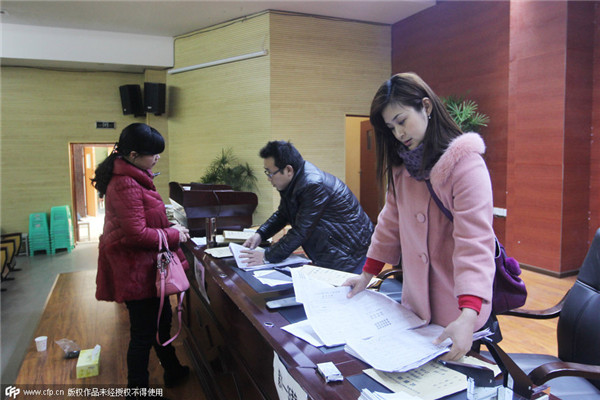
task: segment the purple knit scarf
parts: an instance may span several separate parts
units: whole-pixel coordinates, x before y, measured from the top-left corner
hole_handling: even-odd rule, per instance
[[[398,150],[398,155],[403,161],[405,166],[411,176],[412,177],[417,180],[420,181],[428,179],[430,170],[425,171],[421,171],[421,167],[423,158],[423,153],[424,147],[422,142],[414,150],[410,150],[402,144]]]

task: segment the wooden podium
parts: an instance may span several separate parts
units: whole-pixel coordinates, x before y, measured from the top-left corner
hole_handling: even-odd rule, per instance
[[[169,182],[170,192],[169,196],[174,209],[174,216],[177,221],[188,228],[191,236],[206,236],[207,228],[217,230],[240,230],[252,226],[252,215],[258,205],[258,199],[255,193],[249,192],[234,191],[229,185],[211,185],[192,182],[187,184],[175,182]]]

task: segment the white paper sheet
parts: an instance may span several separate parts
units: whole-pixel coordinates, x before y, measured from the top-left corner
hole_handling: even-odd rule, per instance
[[[389,393],[373,392],[366,388],[362,390],[360,396],[357,400],[421,400],[421,398],[404,393]]]
[[[223,233],[224,240],[229,241],[245,242],[245,241],[253,236],[255,232],[251,231],[240,231],[224,230]]]
[[[276,352],[274,352],[273,359],[273,377],[275,386],[280,399],[286,399],[307,400],[308,396],[301,386],[297,383],[287,370],[285,365],[281,361]]]
[[[443,333],[444,328],[433,323],[419,328],[400,331],[388,329],[372,337],[348,340],[345,350],[349,353],[363,360],[377,370],[388,372],[405,372],[421,366],[440,355],[449,351],[452,341],[448,339],[436,346],[432,342]],[[481,332],[476,332],[473,336],[474,340],[490,334],[489,329]]]
[[[389,372],[400,372],[407,371],[422,365],[449,350],[448,345],[441,345],[437,346],[432,343],[443,331],[443,327],[436,325],[429,325],[422,328],[411,330],[388,330],[383,333],[366,338],[349,339],[346,348],[347,352],[363,360],[377,370]]]
[[[443,327],[433,324],[425,325],[426,321],[419,318],[413,312],[381,293],[368,290],[362,291],[349,300],[347,297],[350,287],[336,287],[308,277],[304,267],[291,269],[296,300],[302,303],[309,323],[320,340],[327,346],[346,344],[346,351],[370,364],[373,368],[389,372],[406,371],[415,368],[448,351],[451,344],[449,339],[437,346],[433,342],[443,331]]]
[[[324,346],[324,343],[320,339],[312,327],[308,320],[305,320],[290,324],[282,327],[282,329],[303,340],[316,347]]]
[[[213,248],[205,249],[204,252],[216,258],[220,258],[233,257],[233,253],[231,251],[228,247],[215,247]]]
[[[334,286],[341,286],[348,278],[353,277],[358,275],[356,274],[312,265],[306,265],[301,268],[303,273],[306,278],[318,280],[326,282]],[[370,283],[371,284],[380,280],[374,277]]]
[[[273,270],[260,270],[258,271],[254,271],[253,275],[262,283],[266,285],[272,286],[276,286],[284,284],[288,284],[292,282],[292,278],[289,276],[281,272]]]
[[[191,239],[193,243],[197,245],[198,246],[204,246],[207,244],[206,239],[206,237],[192,237]],[[215,239],[217,243],[223,243],[224,241],[223,235],[216,235]]]
[[[308,320],[319,337],[327,346],[331,346],[343,344],[351,338],[361,338],[373,336],[380,330],[390,326],[400,329],[406,329],[423,325],[425,321],[421,320],[413,313],[395,301],[380,293],[371,291],[363,291],[350,299],[346,298],[351,287],[334,287],[306,277],[302,270],[292,269],[292,276],[296,299],[303,303]]]

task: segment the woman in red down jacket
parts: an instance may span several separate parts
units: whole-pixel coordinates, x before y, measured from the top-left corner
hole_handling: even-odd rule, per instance
[[[148,368],[150,349],[154,348],[164,370],[165,387],[172,387],[189,374],[189,367],[180,365],[172,345],[162,346],[156,342],[156,334],[159,305],[155,283],[159,237],[158,230],[162,230],[166,235],[170,249],[175,250],[185,269],[190,268],[178,244],[189,239],[188,229],[178,224],[173,225],[168,221],[164,204],[154,185],[152,169],[165,147],[164,138],[153,128],[143,123],[134,123],[124,129],[112,153],[97,168],[92,182],[102,197],[106,195],[104,228],[99,244],[96,299],[108,301],[125,302],[130,315],[130,340],[127,354],[128,388],[149,388]],[[159,328],[160,339],[164,342],[170,338],[172,312],[168,300],[163,307]],[[136,398],[131,394],[128,399]]]

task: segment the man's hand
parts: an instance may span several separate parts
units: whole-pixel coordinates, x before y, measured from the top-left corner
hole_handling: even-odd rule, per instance
[[[374,275],[363,271],[361,275],[352,277],[347,279],[341,286],[349,286],[353,289],[348,293],[347,298],[351,298],[366,288],[370,282]]]
[[[255,266],[265,264],[264,255],[263,251],[252,250],[240,250],[240,256],[241,260],[248,266]]]
[[[262,239],[260,235],[261,234],[256,233],[255,234],[244,242],[243,246],[253,250],[254,249],[261,243]]]

